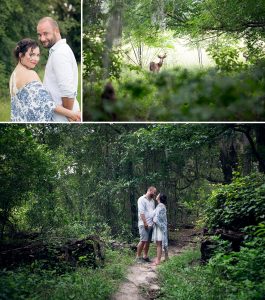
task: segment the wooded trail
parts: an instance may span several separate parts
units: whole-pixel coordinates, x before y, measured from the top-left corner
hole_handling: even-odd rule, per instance
[[[134,263],[133,265],[129,267],[126,277],[126,280],[120,285],[119,289],[113,296],[110,300],[144,300],[157,299],[159,296],[160,288],[158,280],[157,266],[154,266],[150,263],[138,264]],[[198,244],[199,240],[198,237],[200,236],[201,232],[195,229],[182,229],[177,232],[170,233],[169,248],[169,259],[173,256],[179,255],[181,253],[187,248],[194,247]],[[164,260],[162,257],[162,264]]]

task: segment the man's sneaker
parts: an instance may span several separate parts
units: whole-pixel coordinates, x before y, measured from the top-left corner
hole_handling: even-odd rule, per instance
[[[145,257],[147,258],[141,258],[145,261],[143,262],[151,263],[152,261],[148,258],[150,257]]]

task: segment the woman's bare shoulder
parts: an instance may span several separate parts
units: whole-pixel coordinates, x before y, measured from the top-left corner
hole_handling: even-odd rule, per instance
[[[16,72],[16,84],[18,89],[19,89],[29,83],[33,81],[37,81],[41,82],[41,81],[37,73],[33,70],[27,70],[25,73],[25,70],[22,74],[22,72]]]
[[[40,81],[41,83],[41,81],[36,71],[32,70],[29,70],[28,74],[27,75],[28,81],[33,81],[37,80],[35,81]]]

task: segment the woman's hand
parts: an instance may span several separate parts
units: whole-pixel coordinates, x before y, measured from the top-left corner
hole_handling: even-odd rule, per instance
[[[73,112],[71,113],[71,117],[68,118],[69,122],[77,122],[81,121],[81,112],[79,111],[77,112]]]

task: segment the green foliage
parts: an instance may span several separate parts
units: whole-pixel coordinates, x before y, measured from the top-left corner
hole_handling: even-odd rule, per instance
[[[234,46],[224,45],[221,46],[217,45],[212,45],[212,46],[208,48],[208,51],[214,60],[217,67],[220,71],[227,72],[233,72],[240,71],[247,66],[240,58],[240,49]]]
[[[115,38],[109,30],[115,30],[112,28],[108,29],[108,24],[111,23],[112,13],[115,13],[114,8],[114,4],[106,2],[105,5],[105,10],[103,10],[101,1],[84,1],[84,9],[85,21],[83,35],[83,48],[84,68],[83,77],[92,84],[100,80],[108,78],[118,78],[120,74],[121,64],[121,53],[118,47],[114,47],[112,44]],[[89,99],[85,100],[89,103]]]
[[[257,235],[259,237],[263,237],[264,239],[265,235],[265,222],[261,222],[261,224],[260,222],[256,228],[255,235]]]
[[[246,242],[239,252],[224,253],[220,252],[215,255],[210,261],[208,265],[203,266],[198,264],[199,251],[190,250],[178,256],[172,258],[166,263],[159,268],[159,273],[162,286],[162,299],[195,299],[193,300],[203,299],[207,300],[214,299],[219,299],[230,300],[234,299],[243,300],[262,300],[265,292],[264,286],[265,280],[264,271],[262,267],[265,263],[264,246],[264,239],[256,239],[250,242]]]
[[[220,293],[216,293],[216,289],[210,289],[215,286],[210,286],[212,282],[208,282],[209,278],[202,269],[198,264],[198,260],[200,256],[199,251],[191,250],[187,251],[178,256],[171,257],[169,261],[160,266],[158,270],[159,276],[159,281],[161,285],[161,292],[160,299],[177,299],[182,300],[187,299],[194,300],[198,300],[219,299],[212,296]]]
[[[2,100],[0,100],[1,104],[1,108],[2,108],[0,112],[0,118],[1,122],[9,122],[10,120],[11,111],[10,106],[10,99],[9,95]],[[7,99],[9,100],[6,100]]]
[[[239,40],[241,38],[250,44],[256,44],[257,41],[264,40],[264,16],[265,8],[264,1],[260,0],[254,2],[246,0],[240,1],[213,0],[193,1],[171,0],[173,1],[168,1],[168,5],[166,7],[166,12],[168,13],[167,24],[172,29],[179,35],[184,36],[190,35],[194,39],[209,37],[218,39],[221,35],[229,38],[233,37]]]
[[[30,199],[31,194],[35,196],[40,202],[45,201],[51,197],[52,186],[55,178],[57,169],[50,152],[44,145],[39,145],[33,137],[30,131],[18,125],[2,125],[0,129],[1,134],[0,143],[1,174],[0,178],[0,192],[1,194],[0,209],[1,220],[0,225],[0,239],[2,239],[5,228],[10,221],[9,219],[12,214],[12,210],[20,207]]]
[[[218,74],[213,70],[208,72],[202,71],[193,72],[185,70],[174,70],[174,71],[161,73],[155,80],[156,94],[155,98],[157,102],[152,105],[150,113],[150,120],[170,120],[174,121],[187,120],[201,121],[212,120],[255,120],[264,118],[263,102],[262,97],[264,93],[262,86],[262,77],[259,71],[252,73],[244,72],[235,76],[226,76]],[[259,111],[255,110],[259,105]]]
[[[53,11],[54,16],[58,21],[61,31],[62,37],[67,39],[67,43],[69,44],[73,51],[78,62],[80,63],[81,59],[81,2],[78,0],[67,0],[69,1],[60,0],[53,1],[51,3],[51,8]]]
[[[223,186],[216,190],[214,190],[208,201],[208,208],[206,214],[206,221],[208,226],[216,228],[216,227],[240,229],[249,225],[256,225],[260,222],[264,221],[265,217],[265,195],[264,174],[254,174],[248,176],[235,178],[231,184]]]
[[[231,75],[220,74],[215,70],[203,70],[191,71],[184,69],[177,69],[163,72],[157,75],[142,72],[136,75],[132,72],[120,80],[113,81],[113,85],[116,92],[117,98],[116,103],[109,103],[106,113],[115,114],[117,119],[122,121],[131,120],[154,121],[185,121],[189,120],[200,121],[220,121],[224,120],[228,121],[245,120],[263,120],[265,115],[264,108],[264,85],[263,72],[264,68],[261,64],[260,66]],[[86,87],[84,96],[93,95],[92,107],[90,119],[95,120],[102,118],[102,113],[105,110],[100,105],[101,101],[100,96],[103,90],[103,85],[96,84],[96,92],[92,92]],[[227,70],[234,67],[234,62],[227,64],[222,62],[222,68]]]
[[[7,89],[9,85],[8,76],[7,72],[5,68],[5,66],[1,61],[0,66],[0,98],[4,98],[4,99],[9,97],[9,89]],[[2,117],[0,120],[3,120]]]
[[[209,265],[211,267],[217,272],[221,274],[228,280],[241,282],[248,281],[252,282],[252,288],[256,284],[262,283],[265,279],[264,273],[262,267],[265,263],[265,257],[263,249],[265,244],[265,240],[261,238],[255,238],[250,241],[246,241],[242,247],[239,252],[221,253],[223,252],[218,253],[215,257],[210,260]]]
[[[254,173],[248,176],[243,177],[237,175],[231,184],[222,186],[214,190],[208,201],[207,206],[206,215],[207,225],[212,228],[218,228],[218,227],[246,232],[245,241],[241,246],[239,252],[233,252],[230,247],[230,243],[217,236],[212,237],[215,246],[215,250],[213,256],[207,265],[195,265],[194,260],[195,252],[189,252],[179,257],[175,257],[160,267],[159,272],[162,285],[162,299],[220,299],[260,300],[264,298],[265,289],[264,288],[265,280],[264,269],[265,261],[264,248],[265,244],[264,235],[265,201],[264,194],[265,196],[264,174]],[[189,254],[192,258],[187,258]]]
[[[124,250],[121,256],[119,252],[107,250],[106,255],[105,267],[100,269],[78,268],[75,270],[70,270],[62,274],[60,269],[44,270],[37,264],[27,267],[22,267],[15,271],[2,271],[0,274],[0,298],[4,300],[23,299],[54,299],[58,300],[63,299],[81,299],[92,300],[97,299],[101,300],[105,299],[109,299],[110,295],[116,290],[120,281],[124,278],[127,266],[132,262],[131,253]]]
[[[105,108],[101,96],[104,90],[105,85],[110,79],[119,78],[120,76],[122,60],[121,51],[120,47],[115,44],[116,37],[111,26],[112,22],[118,19],[115,15],[115,13],[119,13],[119,5],[115,7],[114,3],[106,2],[103,5],[102,1],[84,1],[84,19],[83,42],[83,79],[84,77],[83,94],[84,120],[107,120],[112,119],[111,111],[108,113],[108,102]],[[118,24],[113,24],[113,27],[118,27]]]
[[[71,239],[77,239],[84,238],[88,236],[98,236],[101,241],[108,242],[111,238],[111,230],[110,226],[103,222],[97,222],[94,218],[89,222],[84,221],[86,220],[80,221],[73,221],[69,220],[69,216],[65,212],[64,218],[59,219],[60,223],[59,222],[55,224],[50,224],[50,228],[43,233],[45,240],[53,242],[56,241],[57,243],[61,241],[62,242]]]
[[[120,74],[121,66],[121,54],[120,50],[116,49],[109,49],[106,47],[104,39],[105,33],[103,30],[96,28],[94,32],[92,31],[93,27],[91,27],[89,32],[84,34],[83,39],[84,47],[83,60],[84,68],[83,75],[85,79],[89,79],[90,81],[95,82],[104,78],[119,78]],[[109,64],[107,71],[104,67],[104,60],[107,55],[109,59]]]

